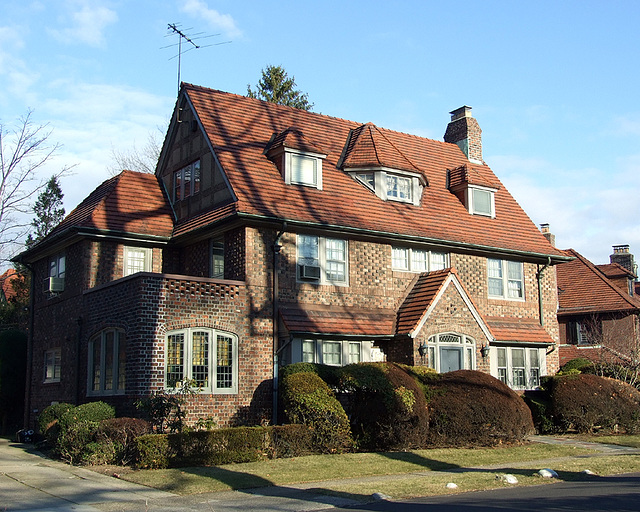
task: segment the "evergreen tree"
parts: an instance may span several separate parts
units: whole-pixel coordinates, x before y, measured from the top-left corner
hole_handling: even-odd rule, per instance
[[[35,217],[31,223],[34,229],[34,233],[28,234],[26,241],[27,248],[30,248],[52,231],[53,228],[63,220],[65,213],[64,207],[62,205],[63,194],[59,184],[57,176],[53,175],[47,183],[45,188],[39,195],[32,209],[35,215]]]
[[[309,103],[308,94],[295,89],[295,77],[289,78],[287,73],[282,66],[278,66],[268,65],[262,72],[262,77],[256,86],[256,92],[252,90],[250,85],[247,86],[247,96],[251,98],[255,98],[308,111],[312,109],[314,103]]]

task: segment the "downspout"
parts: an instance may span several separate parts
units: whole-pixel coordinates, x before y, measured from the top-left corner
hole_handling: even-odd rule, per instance
[[[273,375],[272,425],[276,425],[278,420],[278,348],[278,337],[279,309],[278,292],[279,288],[278,265],[280,251],[282,247],[280,243],[281,239],[285,232],[288,223],[283,222],[282,229],[277,235],[273,245],[273,295],[272,299],[273,307]]]
[[[542,285],[541,283],[544,271],[551,265],[551,257],[548,257],[548,261],[542,268],[538,270],[537,275],[539,311],[539,317],[540,325],[544,326],[545,322],[544,321],[543,307],[542,292]]]
[[[32,368],[33,362],[33,338],[35,318],[34,312],[35,300],[35,272],[32,266],[24,262],[20,262],[28,269],[31,275],[30,287],[29,310],[29,324],[27,340],[27,361],[25,391],[25,397],[23,417],[24,428],[30,428],[29,422],[31,413],[31,383],[33,372]]]

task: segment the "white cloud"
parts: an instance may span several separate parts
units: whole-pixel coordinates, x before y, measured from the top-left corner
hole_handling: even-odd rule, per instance
[[[205,20],[213,29],[222,31],[225,36],[230,37],[241,37],[242,31],[237,27],[233,17],[227,14],[222,14],[215,10],[208,7],[206,3],[202,0],[187,0],[182,2],[180,10],[194,17]]]
[[[106,42],[104,32],[107,27],[118,20],[117,13],[111,9],[94,1],[88,0],[69,0],[67,3],[70,11],[61,16],[62,22],[67,25],[66,28],[58,29],[51,29],[50,32],[60,41],[68,44],[81,43],[85,43],[94,47],[103,47]]]
[[[0,89],[0,104],[5,104],[9,99],[9,95],[24,97],[26,93],[38,78],[38,74],[29,67],[22,59],[18,57],[19,52],[24,48],[24,30],[17,26],[7,27],[0,27],[0,77],[3,77],[4,85]]]

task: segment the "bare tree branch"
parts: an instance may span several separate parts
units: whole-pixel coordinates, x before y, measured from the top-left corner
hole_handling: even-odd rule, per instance
[[[8,128],[0,122],[0,262],[6,261],[8,249],[25,236],[30,225],[30,220],[23,215],[30,213],[31,199],[48,183],[49,175],[45,178],[38,176],[39,172],[60,148],[60,144],[48,142],[52,131],[48,129],[48,125],[34,125],[31,118],[33,111],[29,110],[25,115],[20,117],[14,129]],[[72,167],[66,166],[53,174],[57,178],[67,175]]]
[[[130,170],[152,174],[155,173],[156,165],[159,158],[162,145],[162,133],[158,127],[158,131],[149,132],[147,140],[143,147],[139,148],[134,144],[130,149],[122,151],[112,147],[111,151],[112,163],[108,168],[108,172],[113,176],[120,173],[123,170]]]

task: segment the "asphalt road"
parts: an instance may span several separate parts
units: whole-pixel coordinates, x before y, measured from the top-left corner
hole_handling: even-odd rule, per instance
[[[324,509],[334,511],[365,512],[487,512],[492,511],[507,512],[538,511],[564,512],[568,511],[601,512],[636,512],[640,511],[640,473],[635,473],[605,477],[595,477],[589,481],[556,483],[550,485],[506,488],[488,491],[465,493],[435,497],[420,498],[404,501],[382,501],[359,507],[338,508]]]

